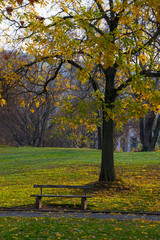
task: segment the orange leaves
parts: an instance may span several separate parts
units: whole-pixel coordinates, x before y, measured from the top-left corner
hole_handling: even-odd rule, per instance
[[[13,7],[11,6],[7,7],[6,8],[7,13],[11,16],[13,11]]]
[[[21,26],[23,27],[24,25],[24,21],[20,21]]]
[[[146,60],[147,60],[145,54],[143,54],[141,53],[138,58],[139,58],[139,61],[143,64],[145,64]]]
[[[21,5],[23,1],[24,0],[17,0],[18,5]]]
[[[7,60],[9,59],[9,55],[5,52],[3,54],[4,59]]]
[[[29,1],[33,6],[35,2],[38,3],[38,0],[29,0]],[[17,0],[18,5],[21,5],[23,2],[23,0]]]
[[[29,2],[33,5],[35,4],[33,3],[38,3],[40,1],[36,0],[29,0]]]
[[[46,19],[45,18],[40,16],[36,16],[36,19],[42,22]]]
[[[6,10],[9,16],[10,15],[11,16],[13,11],[13,7],[12,6],[8,6],[7,8],[6,6]],[[30,0],[28,1],[32,4],[30,5],[34,5],[34,3],[38,3],[40,1],[36,0]],[[22,6],[23,0],[17,0],[17,4],[20,6],[21,4]],[[43,20],[45,19],[41,17],[37,18],[42,21]],[[21,24],[22,26],[24,25],[22,24]]]

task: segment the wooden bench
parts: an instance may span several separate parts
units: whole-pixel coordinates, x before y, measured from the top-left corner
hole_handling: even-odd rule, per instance
[[[40,194],[32,194],[31,197],[36,197],[36,208],[39,209],[42,207],[42,197],[53,197],[70,198],[81,198],[81,207],[84,211],[87,207],[87,198],[91,198],[92,196],[87,195],[87,190],[92,189],[94,188],[91,186],[80,186],[72,185],[74,186],[68,185],[35,185],[32,187],[36,188],[40,188]],[[61,195],[47,194],[43,194],[42,190],[45,188],[52,188],[74,189],[80,189],[84,190],[84,194],[78,195]]]

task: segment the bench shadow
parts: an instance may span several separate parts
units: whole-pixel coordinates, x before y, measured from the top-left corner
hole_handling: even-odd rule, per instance
[[[81,205],[77,204],[55,204],[55,203],[53,204],[45,202],[44,201],[42,208],[38,209],[36,209],[35,204],[22,205],[18,206],[6,207],[0,207],[0,211],[74,211],[78,210],[76,211],[82,210]],[[89,210],[89,207],[86,209]]]

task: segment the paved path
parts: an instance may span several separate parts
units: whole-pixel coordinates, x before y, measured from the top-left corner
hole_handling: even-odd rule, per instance
[[[110,220],[108,219],[123,220],[140,220],[159,221],[160,223],[160,215],[144,214],[135,214],[117,213],[119,214],[111,213],[105,213],[83,212],[85,213],[81,212],[31,212],[13,211],[1,211],[0,213],[0,217],[57,217],[55,218],[61,217],[70,218],[68,217],[77,218],[88,218],[86,219],[92,218],[101,219],[105,219]]]

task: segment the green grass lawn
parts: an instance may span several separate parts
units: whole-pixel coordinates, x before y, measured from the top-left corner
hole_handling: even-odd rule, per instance
[[[36,200],[29,195],[39,191],[39,189],[33,189],[33,184],[69,184],[76,185],[92,184],[98,181],[101,158],[101,151],[97,150],[71,149],[45,148],[35,148],[25,147],[21,148],[1,147],[0,150],[0,197],[0,207],[21,207],[24,205],[33,205]],[[160,152],[143,153],[141,152],[133,152],[129,153],[115,153],[115,165],[117,180],[114,184],[106,185],[104,189],[99,186],[92,192],[93,198],[88,200],[88,207],[92,210],[113,210],[136,211],[160,211],[160,187],[159,183],[160,175]],[[79,204],[80,199],[57,199],[44,199],[44,204],[50,204],[54,203],[61,204],[65,203],[69,204],[71,203],[75,205]],[[59,193],[60,190],[54,190]]]
[[[160,224],[156,222],[132,221],[117,221],[112,219],[108,221],[109,220],[87,219],[61,218],[57,220],[56,218],[0,218],[0,229],[1,235],[0,239],[2,240],[21,239],[19,240],[28,239],[59,239],[84,240],[88,239],[103,240],[110,239],[115,240],[120,239],[122,240],[127,239],[139,239],[141,240],[146,239],[159,240],[160,232]]]
[[[96,186],[95,190],[91,192],[94,198],[88,199],[88,206],[89,210],[129,211],[160,212],[160,152],[144,153],[115,153],[115,167],[117,179],[113,184],[102,186],[99,184],[95,184],[98,180],[100,168],[101,156],[101,151],[97,150],[45,148],[34,148],[26,147],[20,148],[4,147],[0,147],[0,208],[13,208],[34,207],[35,199],[30,197],[31,194],[39,191],[33,188],[33,184],[68,184],[77,185],[92,184]],[[159,239],[160,235],[160,224],[155,222],[103,220],[89,219],[66,219],[62,218],[58,220],[51,218],[0,218],[0,229],[1,235],[0,239],[96,239]],[[59,205],[67,204],[70,207],[77,209],[80,203],[80,199],[44,199],[44,207],[51,207],[55,208]],[[55,192],[63,193],[56,189]]]

